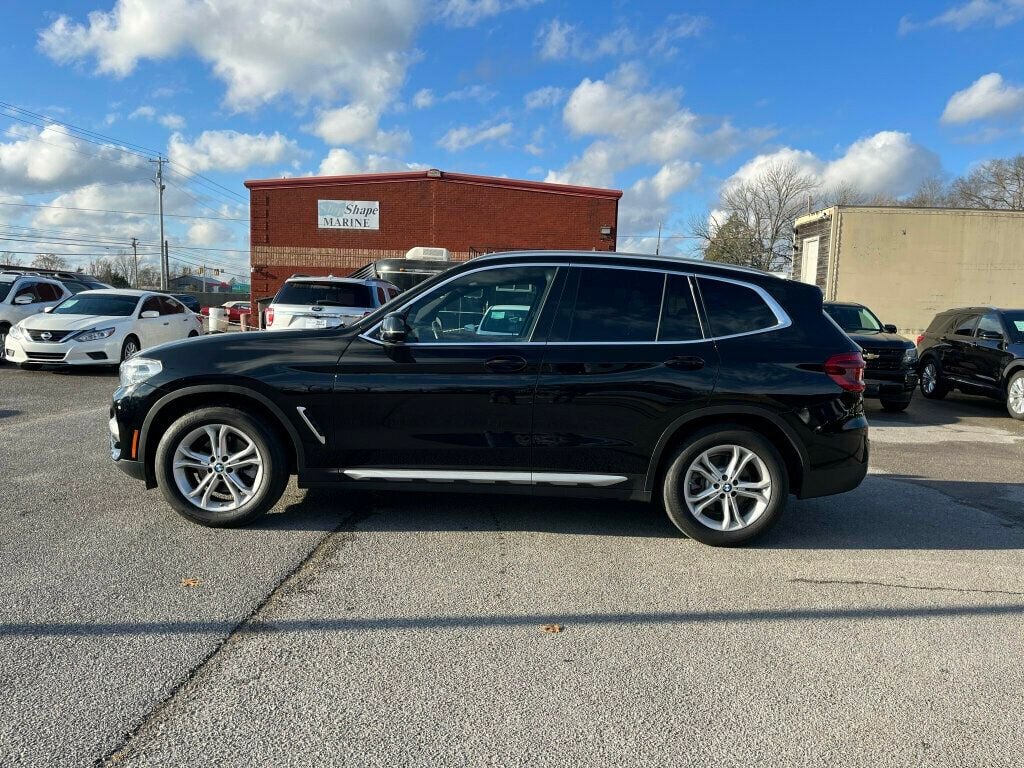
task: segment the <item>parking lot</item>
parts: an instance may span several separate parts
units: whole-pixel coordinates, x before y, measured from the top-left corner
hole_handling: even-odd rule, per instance
[[[1024,523],[1024,424],[1009,419],[1002,404],[953,394],[943,403],[917,399],[906,414],[885,414],[871,403],[872,473],[857,491],[842,496],[791,503],[780,525],[755,547],[715,550],[686,540],[654,508],[631,504],[483,496],[345,495],[289,489],[275,513],[243,530],[208,530],[186,522],[108,461],[106,415],[114,373],[26,371],[0,364],[0,523],[0,765],[595,765],[1017,765],[1024,740],[1020,726]]]

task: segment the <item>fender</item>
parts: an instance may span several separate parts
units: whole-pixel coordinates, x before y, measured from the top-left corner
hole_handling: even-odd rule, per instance
[[[169,393],[158,400],[146,415],[140,431],[139,450],[138,456],[145,456],[149,429],[160,412],[169,404],[183,397],[201,393],[236,394],[251,398],[267,408],[287,432],[296,452],[297,473],[305,470],[305,457],[303,445],[295,427],[276,404],[264,395],[250,388],[234,385],[214,385],[206,384],[187,386]]]
[[[645,479],[644,489],[648,492],[652,491],[657,469],[666,446],[675,434],[689,423],[711,416],[725,416],[748,415],[762,418],[770,422],[784,434],[788,442],[799,457],[802,465],[805,469],[809,464],[809,458],[805,449],[792,428],[776,413],[756,406],[742,405],[719,405],[706,408],[683,415],[672,422],[664,431],[656,443]]]
[[[1019,372],[1024,371],[1024,360],[1018,359],[1011,361],[1003,370],[1001,378],[1001,385],[1004,391],[1006,390],[1012,377]]]

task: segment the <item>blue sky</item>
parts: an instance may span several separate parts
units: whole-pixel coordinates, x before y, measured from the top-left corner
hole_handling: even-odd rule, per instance
[[[847,181],[869,193],[906,194],[925,176],[960,174],[981,160],[1021,153],[1024,134],[1024,0],[829,3],[697,2],[680,3],[570,2],[563,0],[275,0],[84,0],[80,2],[19,3],[5,11],[0,60],[4,78],[0,101],[93,132],[90,136],[0,107],[0,251],[68,253],[72,263],[117,250],[137,236],[144,254],[156,252],[156,217],[118,213],[156,209],[149,155],[169,155],[168,230],[172,253],[185,264],[213,263],[244,278],[247,242],[245,178],[434,167],[456,171],[623,188],[620,249],[651,250],[659,221],[673,250],[689,251],[688,221],[714,207],[722,186],[778,158],[797,164],[829,185]]]

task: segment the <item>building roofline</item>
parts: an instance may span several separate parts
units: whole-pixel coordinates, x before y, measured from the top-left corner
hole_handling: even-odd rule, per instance
[[[833,210],[869,210],[903,212],[921,211],[938,213],[947,212],[967,213],[981,215],[1001,215],[1024,216],[1024,211],[1020,210],[973,208],[965,207],[952,207],[893,205],[835,205],[810,212],[794,219],[794,228],[827,217]]]
[[[380,183],[413,182],[429,180],[445,180],[454,182],[533,191],[617,200],[624,194],[621,190],[600,188],[458,173],[444,172],[434,169],[417,171],[337,176],[304,177],[246,180],[243,184],[249,189],[295,188]]]

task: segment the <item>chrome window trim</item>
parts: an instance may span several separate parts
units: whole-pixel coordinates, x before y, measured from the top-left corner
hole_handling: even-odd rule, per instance
[[[743,280],[676,270],[669,268],[644,267],[616,264],[526,262],[519,264],[491,264],[457,274],[437,284],[435,290],[462,276],[488,270],[517,267],[554,267],[608,269],[619,269],[662,273],[666,275],[672,274],[689,278],[691,293],[698,311],[698,319],[704,338],[679,341],[529,341],[507,342],[414,342],[403,344],[408,347],[443,348],[474,348],[482,345],[491,346],[601,346],[620,345],[625,346],[693,344],[726,340],[782,330],[792,325],[792,320],[778,302],[762,287]],[[730,283],[753,290],[764,301],[775,316],[777,321],[775,325],[741,333],[718,336],[708,336],[710,329],[704,327],[699,307],[703,306],[697,281],[703,279]],[[385,346],[384,342],[371,336],[381,325],[382,319],[358,337],[380,346]],[[411,306],[419,297],[417,297],[393,311],[400,312]],[[736,268],[736,271],[745,272],[745,268]],[[640,255],[632,258],[645,258]]]

